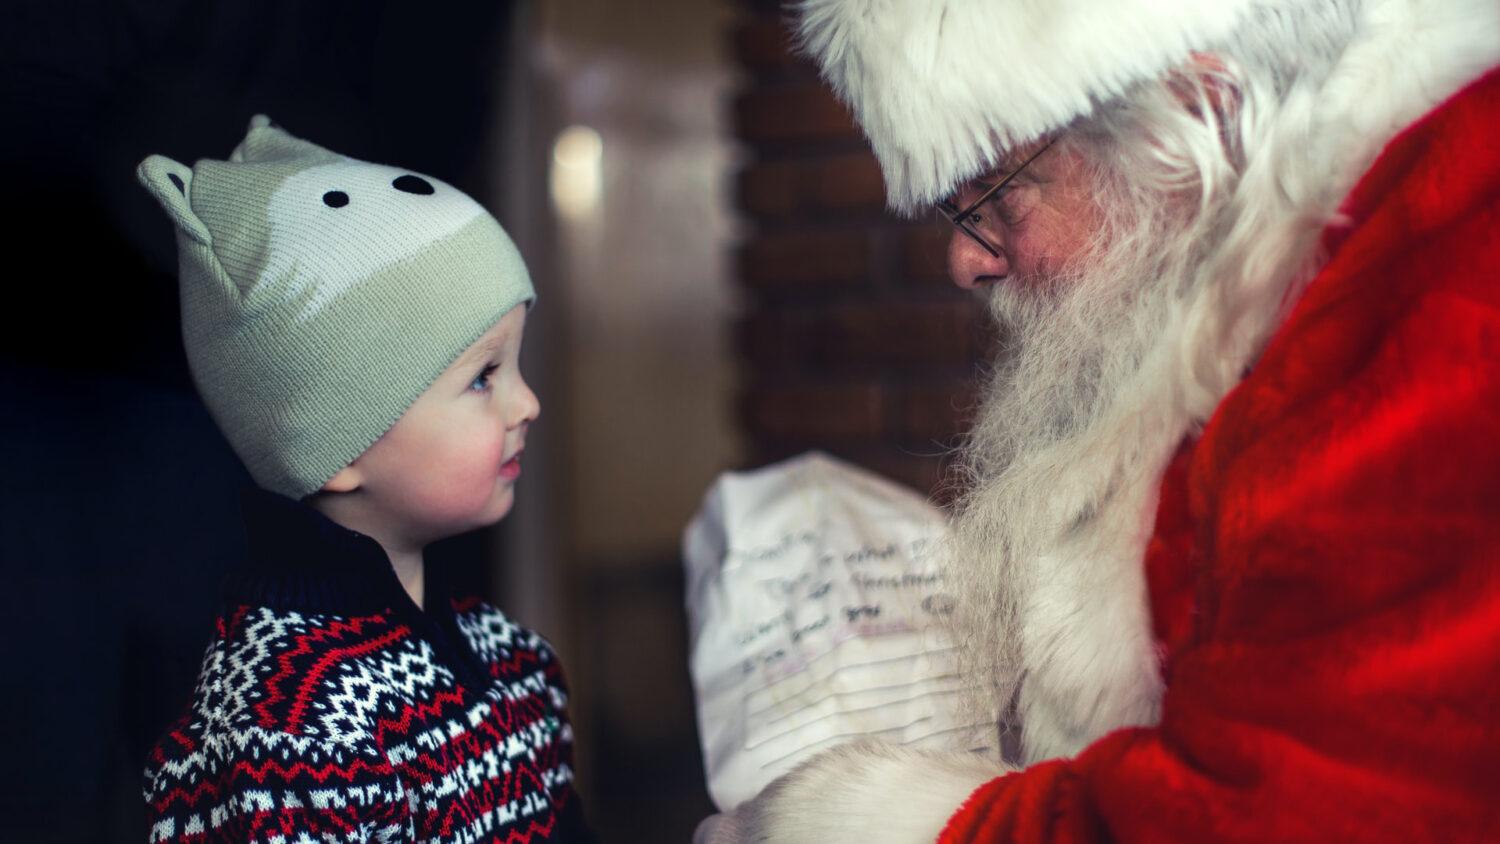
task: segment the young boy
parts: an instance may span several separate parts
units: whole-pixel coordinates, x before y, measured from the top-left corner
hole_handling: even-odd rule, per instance
[[[545,642],[477,598],[450,594],[436,569],[424,571],[422,548],[435,540],[494,523],[511,509],[526,432],[540,408],[516,366],[532,286],[519,253],[492,217],[469,197],[437,179],[349,158],[296,138],[258,115],[229,161],[201,160],[190,168],[159,155],[143,160],[137,175],[174,221],[178,244],[184,342],[195,384],[212,415],[260,488],[247,491],[243,508],[251,565],[226,579],[223,609],[188,712],[153,749],[145,776],[153,842],[503,841],[522,842],[592,840],[571,783],[571,731],[559,663]]]

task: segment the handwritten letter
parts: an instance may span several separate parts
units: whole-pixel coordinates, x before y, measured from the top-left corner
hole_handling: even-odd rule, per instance
[[[809,756],[844,741],[872,737],[914,746],[987,751],[995,742],[993,723],[964,723],[955,705],[963,688],[952,646],[938,624],[951,608],[936,557],[946,528],[942,514],[914,492],[826,455],[813,453],[752,472],[722,475],[684,536],[692,640],[691,661],[710,795],[727,811]]]

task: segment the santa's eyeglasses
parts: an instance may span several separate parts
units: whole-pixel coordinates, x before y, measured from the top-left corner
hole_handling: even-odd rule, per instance
[[[1011,182],[1033,161],[1055,143],[1055,137],[1038,149],[1017,167],[994,184],[988,187],[974,200],[961,208],[951,199],[937,202],[937,211],[957,228],[973,239],[993,257],[1000,257],[1000,249],[990,241],[999,239],[993,230],[986,238],[986,229],[997,225],[996,214],[992,211],[982,213],[980,209],[993,200],[998,199]]]

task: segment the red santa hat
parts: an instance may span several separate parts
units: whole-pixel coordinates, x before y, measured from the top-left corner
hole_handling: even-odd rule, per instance
[[[1253,4],[1248,0],[801,0],[797,7],[800,42],[868,135],[885,175],[890,206],[907,213],[929,205],[993,164],[1000,153],[1066,124],[1142,80],[1151,78],[1230,34]]]

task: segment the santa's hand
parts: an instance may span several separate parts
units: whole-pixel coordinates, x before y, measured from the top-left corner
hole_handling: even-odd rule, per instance
[[[693,836],[693,844],[747,844],[752,840],[741,815],[735,812],[711,815],[700,822]]]
[[[768,785],[759,795],[728,812],[702,821],[694,837],[694,844],[829,844],[833,842],[926,844],[937,839],[947,821],[976,787],[1005,772],[997,762],[977,754],[924,752],[872,742],[861,742],[824,751]]]

